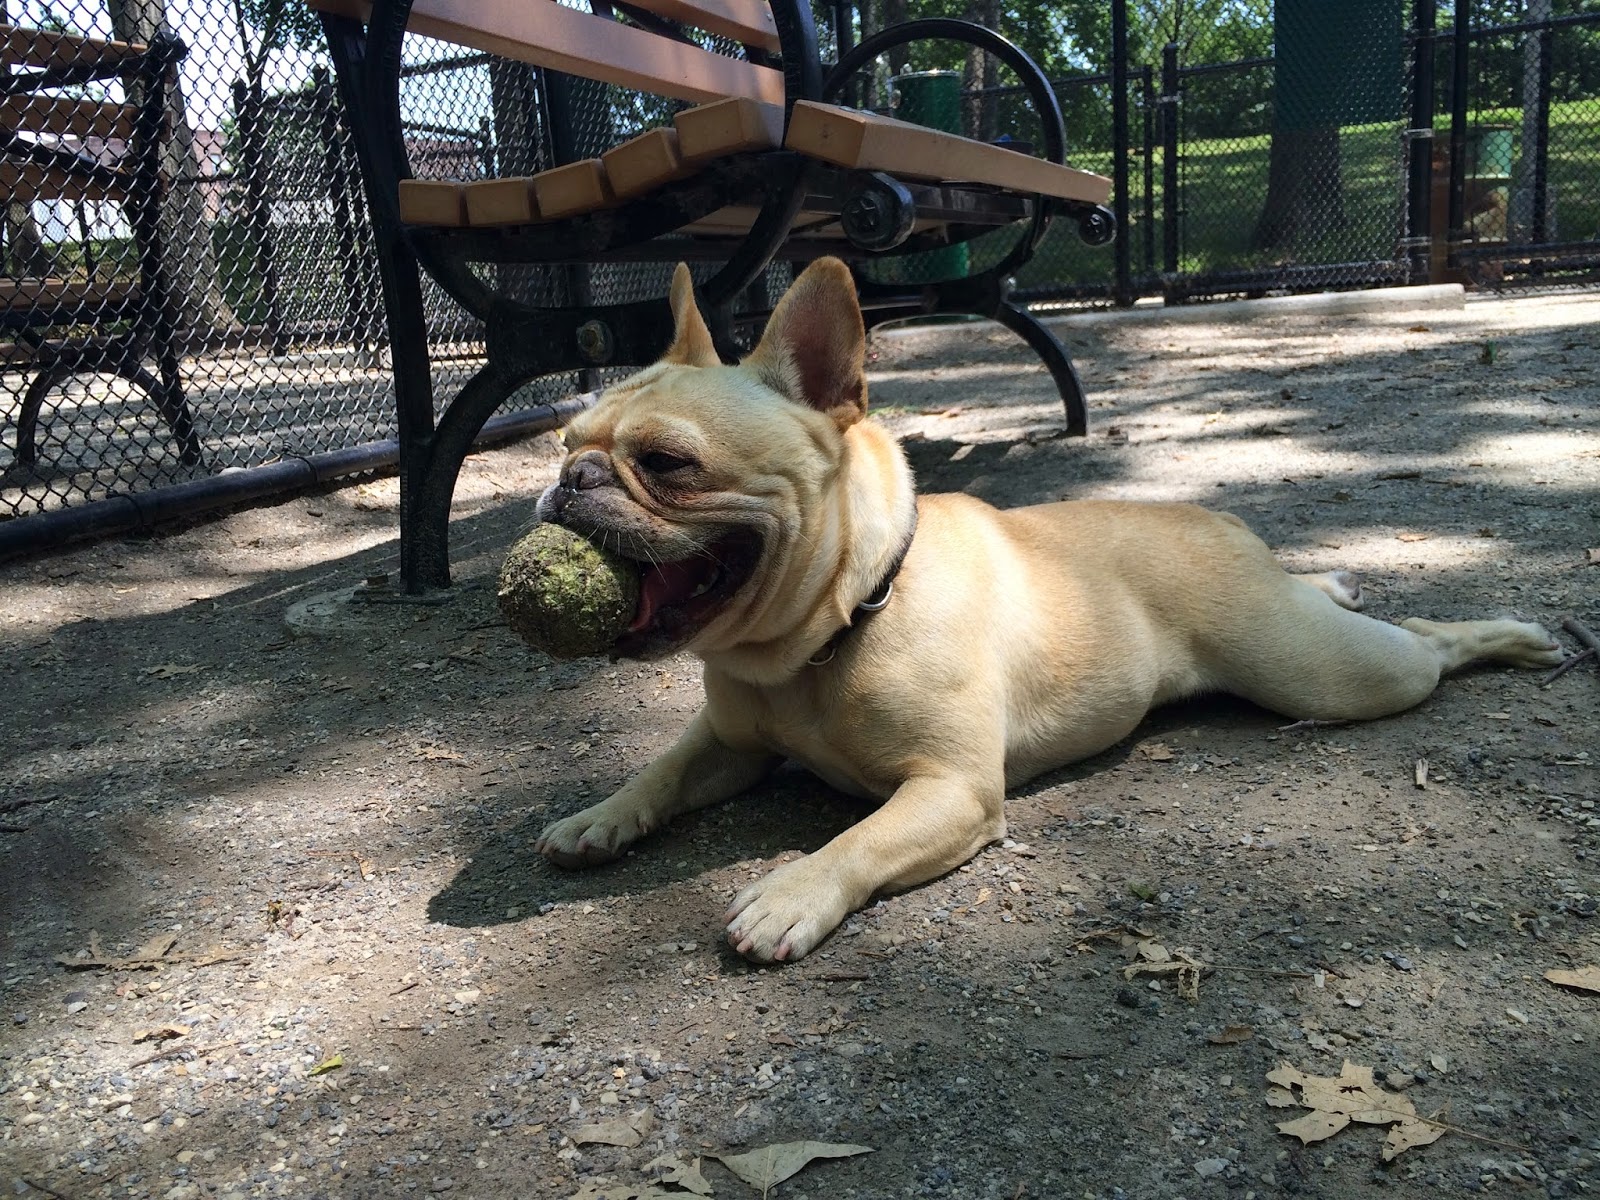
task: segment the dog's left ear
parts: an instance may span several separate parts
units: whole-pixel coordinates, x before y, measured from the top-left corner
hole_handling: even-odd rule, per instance
[[[675,329],[673,342],[663,357],[663,361],[690,366],[707,367],[720,365],[721,361],[713,342],[712,336],[696,304],[693,280],[687,264],[680,262],[675,269],[670,291],[670,306],[674,320]]]
[[[779,302],[756,349],[743,363],[778,393],[830,415],[842,430],[864,417],[867,410],[867,386],[865,376],[865,330],[853,280],[847,265],[835,258],[820,258],[804,271]]]

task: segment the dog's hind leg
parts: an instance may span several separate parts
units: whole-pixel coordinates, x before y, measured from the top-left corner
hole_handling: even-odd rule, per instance
[[[1548,633],[1536,625],[1507,620],[1436,622],[1414,619],[1395,626],[1351,611],[1345,601],[1330,592],[1326,578],[1283,576],[1279,584],[1236,598],[1226,623],[1208,632],[1205,654],[1213,678],[1223,688],[1296,719],[1347,720],[1371,719],[1401,711],[1420,702],[1433,691],[1442,675],[1475,661],[1498,662],[1527,669],[1560,664],[1564,652]]]
[[[1366,597],[1358,577],[1353,572],[1341,570],[1317,574],[1303,574],[1292,576],[1323,592],[1342,608],[1358,612],[1366,608]]]

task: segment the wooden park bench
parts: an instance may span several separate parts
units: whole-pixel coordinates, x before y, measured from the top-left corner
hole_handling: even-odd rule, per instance
[[[117,203],[133,234],[137,266],[121,263],[114,254],[98,262],[86,237],[77,263],[61,252],[64,246],[6,246],[6,273],[0,277],[0,324],[12,339],[5,348],[4,367],[33,373],[15,416],[14,460],[30,467],[38,459],[37,424],[50,390],[77,374],[104,373],[124,377],[148,395],[171,432],[183,463],[199,463],[200,447],[184,396],[176,343],[176,319],[161,249],[162,153],[167,126],[167,79],[187,50],[178,38],[163,34],[147,45],[93,39],[52,31],[0,24],[0,81],[0,199],[5,203],[7,236],[33,222],[41,204]],[[120,79],[133,103],[95,98],[97,85]]]
[[[1049,84],[1028,56],[993,31],[959,20],[911,21],[866,39],[825,68],[807,0],[591,0],[592,12],[545,0],[310,0],[320,10],[365,176],[384,280],[401,443],[401,578],[407,593],[449,585],[447,530],[451,497],[461,461],[489,417],[515,389],[541,376],[576,371],[581,390],[597,386],[597,368],[647,365],[665,349],[673,331],[664,288],[644,300],[596,302],[580,274],[568,276],[565,300],[539,302],[502,285],[530,265],[699,262],[710,272],[696,288],[723,356],[770,311],[762,274],[773,260],[803,261],[831,253],[852,262],[868,324],[927,312],[990,316],[1023,336],[1046,362],[1066,406],[1069,433],[1085,432],[1082,388],[1060,341],[1010,297],[1010,276],[1035,250],[1053,216],[1064,213],[1096,245],[1113,237],[1109,180],[1065,166],[1063,120]],[[513,170],[491,178],[416,179],[429,126],[408,127],[401,89],[448,86],[420,76],[408,34],[464,47],[458,62],[510,61],[529,79],[527,125],[541,130],[540,170]],[[965,40],[1004,63],[1020,79],[1043,135],[1037,158],[1028,146],[993,144],[838,105],[866,66],[895,47],[930,38]],[[435,419],[418,265],[483,324],[487,362]],[[891,283],[865,263],[958,245],[1007,226],[1018,234],[1009,248],[979,271],[929,283]],[[661,117],[596,153],[580,153],[574,114],[609,87],[645,99]],[[551,426],[575,412],[581,398],[549,406]]]

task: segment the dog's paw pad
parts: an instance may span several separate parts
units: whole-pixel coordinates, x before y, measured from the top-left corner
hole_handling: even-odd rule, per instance
[[[841,922],[850,908],[838,883],[825,867],[814,866],[812,857],[785,864],[743,890],[734,900],[726,914],[728,943],[741,955],[758,962],[794,961],[810,952]]]
[[[568,870],[607,863],[619,857],[624,847],[637,838],[642,831],[636,827],[625,828],[591,809],[553,823],[544,830],[534,845],[536,852],[555,864]]]

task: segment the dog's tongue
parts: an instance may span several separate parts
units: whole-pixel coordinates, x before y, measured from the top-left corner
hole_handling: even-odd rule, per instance
[[[651,565],[642,572],[640,597],[635,615],[629,627],[629,632],[638,632],[649,627],[662,607],[685,602],[704,579],[708,565],[705,560],[687,559]]]

